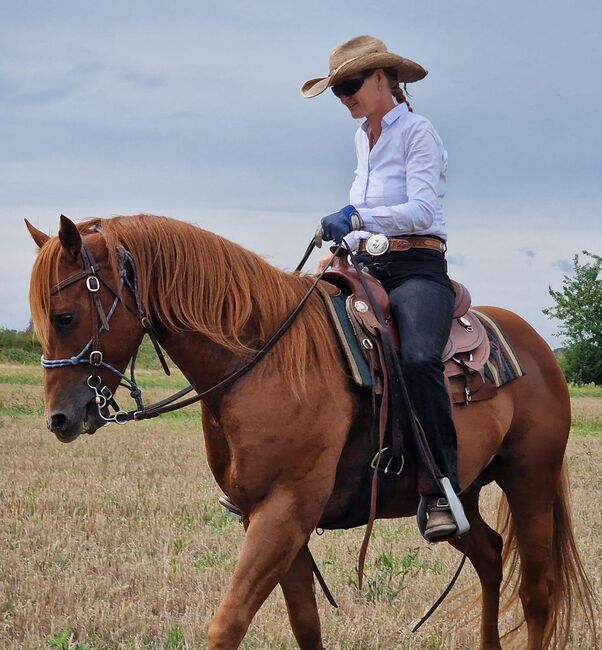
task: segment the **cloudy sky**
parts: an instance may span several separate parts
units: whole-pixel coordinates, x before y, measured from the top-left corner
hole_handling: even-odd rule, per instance
[[[22,0],[0,3],[0,325],[20,329],[28,324],[27,283],[35,252],[21,221],[26,217],[43,230],[56,233],[60,212],[74,218],[143,212],[165,214],[197,223],[236,241],[289,269],[297,263],[320,217],[346,204],[354,166],[353,134],[358,125],[330,93],[308,101],[300,97],[299,87],[306,79],[326,73],[329,53],[336,44],[363,32],[381,37],[391,50],[420,62],[430,71],[427,79],[410,87],[415,111],[430,117],[450,152],[446,212],[449,234],[450,275],[470,286],[476,304],[497,304],[522,314],[555,346],[556,325],[540,312],[551,303],[547,286],[559,287],[575,253],[587,249],[602,254],[602,46],[599,34],[602,6],[599,0],[540,0],[485,3],[474,0],[381,0],[377,3],[307,1],[222,2],[176,1],[89,2]]]

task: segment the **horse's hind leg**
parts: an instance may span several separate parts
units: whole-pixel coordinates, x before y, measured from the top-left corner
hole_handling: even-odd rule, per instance
[[[553,507],[558,489],[561,467],[560,462],[552,463],[542,454],[540,458],[535,460],[530,468],[512,467],[499,482],[507,496],[512,516],[521,564],[521,584],[519,592],[528,629],[528,641],[527,650],[544,650],[548,626],[553,614],[554,575],[553,570],[554,561],[553,552]]]
[[[473,565],[478,575],[482,591],[481,626],[480,650],[501,650],[498,626],[498,621],[500,594],[500,588],[502,577],[502,561],[501,557],[502,543],[502,537],[486,523],[481,517],[478,506],[480,488],[473,488],[461,498],[471,527],[467,551],[467,556]],[[463,550],[467,542],[460,541],[452,543],[458,550]]]
[[[306,544],[299,552],[286,575],[280,582],[285,598],[290,622],[296,639],[301,650],[323,650],[321,635],[321,627],[315,597],[311,556]]]

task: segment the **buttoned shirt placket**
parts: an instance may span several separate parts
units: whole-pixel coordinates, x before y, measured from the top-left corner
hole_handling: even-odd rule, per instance
[[[370,150],[370,130],[366,121],[360,126],[356,135],[356,150],[358,162],[356,193],[350,192],[350,203],[356,207],[365,225],[365,230],[353,232],[345,238],[352,247],[356,247],[358,239],[365,239],[375,232],[388,235],[403,234],[431,234],[446,239],[445,221],[443,216],[441,202],[444,192],[447,161],[447,155],[440,138],[428,120],[409,112],[405,104],[397,105],[381,121],[382,133]],[[391,149],[393,142],[405,152],[405,168],[400,165]],[[382,179],[382,199],[372,190],[376,180],[380,189]],[[407,177],[405,170],[411,168],[409,163],[413,163],[411,179]],[[407,194],[411,186],[411,197]],[[420,160],[417,168],[415,160]]]

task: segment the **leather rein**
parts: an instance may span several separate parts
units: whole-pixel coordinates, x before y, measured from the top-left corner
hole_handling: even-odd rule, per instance
[[[94,392],[100,418],[107,423],[125,424],[133,420],[138,421],[151,418],[180,409],[207,398],[227,388],[258,364],[290,327],[330,266],[341,246],[337,247],[324,269],[319,273],[298,304],[272,335],[248,362],[210,388],[185,399],[184,397],[195,390],[190,384],[171,396],[147,406],[143,403],[142,390],[135,379],[135,367],[138,350],[134,353],[130,366],[130,377],[126,376],[116,368],[105,361],[99,347],[99,335],[110,329],[110,321],[120,302],[137,317],[151,340],[164,372],[170,376],[170,371],[142,303],[138,289],[135,260],[132,254],[122,246],[118,246],[119,270],[119,288],[115,289],[102,275],[90,251],[82,241],[81,254],[84,269],[61,281],[50,290],[53,295],[83,279],[90,297],[92,320],[92,337],[77,355],[62,359],[48,359],[41,356],[41,365],[46,369],[52,369],[87,364],[97,369],[103,368],[119,376],[119,385],[128,389],[136,404],[136,409],[128,411],[120,410],[113,393],[98,374],[90,374],[85,382]],[[99,295],[101,284],[105,286],[113,297],[113,303],[105,314]],[[295,273],[299,273],[315,246],[313,237]],[[125,286],[135,299],[136,311],[122,299],[122,295]],[[103,413],[110,407],[115,411],[112,415]]]

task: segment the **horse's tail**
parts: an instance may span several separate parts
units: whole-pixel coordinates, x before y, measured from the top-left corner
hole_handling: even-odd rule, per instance
[[[553,508],[552,571],[551,615],[546,632],[544,647],[565,648],[571,636],[571,623],[574,611],[582,611],[591,635],[592,647],[597,647],[597,635],[594,610],[596,601],[593,589],[581,561],[573,533],[570,500],[570,488],[565,464],[562,471],[558,491]],[[501,588],[503,604],[502,611],[507,611],[517,604],[521,581],[519,569],[520,565],[514,526],[506,497],[502,495],[498,509],[497,528],[504,540],[502,556],[505,578]],[[524,616],[516,627],[508,633],[511,637],[524,623]]]

